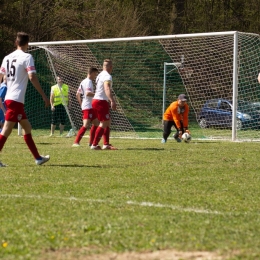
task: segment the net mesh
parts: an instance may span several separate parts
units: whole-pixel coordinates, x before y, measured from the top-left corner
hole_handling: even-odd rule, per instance
[[[35,60],[38,76],[45,92],[49,93],[52,85],[56,84],[54,76],[59,75],[70,88],[68,108],[71,120],[67,119],[66,125],[68,130],[73,123],[78,130],[81,126],[82,120],[81,110],[75,95],[80,82],[85,78],[88,67],[95,66],[101,71],[103,60],[109,57],[113,62],[113,90],[116,97],[118,109],[116,112],[112,111],[112,129],[111,136],[124,137],[161,137],[162,131],[163,89],[164,73],[166,77],[166,93],[165,108],[176,99],[181,92],[188,95],[190,108],[189,123],[193,138],[214,138],[231,139],[233,83],[233,61],[234,35],[225,35],[189,37],[179,38],[173,37],[168,39],[126,40],[110,42],[98,42],[36,46],[31,46],[30,51]],[[259,35],[244,33],[238,33],[238,87],[237,136],[241,139],[260,139],[258,128],[260,121],[260,99],[260,88],[257,80],[260,57],[259,45],[260,41]],[[33,128],[46,132],[50,127],[50,109],[44,109],[41,98],[30,85],[31,90],[26,93],[26,111]],[[167,66],[164,72],[164,62],[173,64]]]

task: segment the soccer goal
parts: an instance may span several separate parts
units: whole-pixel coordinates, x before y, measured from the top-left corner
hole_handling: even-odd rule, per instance
[[[201,138],[237,140],[260,140],[260,88],[257,79],[260,61],[260,35],[233,31],[226,32],[127,38],[30,43],[29,51],[34,57],[39,80],[45,91],[49,94],[51,85],[56,84],[55,79],[57,75],[61,76],[65,84],[69,85],[69,103],[67,111],[68,115],[66,125],[68,131],[73,125],[77,130],[81,125],[81,110],[75,95],[80,82],[86,77],[88,67],[95,66],[101,71],[103,60],[109,57],[113,62],[113,90],[116,98],[118,110],[112,112],[112,128],[111,135],[116,137],[143,138],[160,138],[162,131],[162,111],[182,93],[188,94],[190,109],[189,120],[193,138]],[[26,96],[25,106],[28,117],[33,127],[37,132],[45,134],[49,132],[50,124],[50,109],[44,109],[42,100],[30,84]]]

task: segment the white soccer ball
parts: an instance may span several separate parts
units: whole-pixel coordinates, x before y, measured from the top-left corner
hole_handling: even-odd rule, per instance
[[[184,133],[182,136],[182,140],[187,143],[189,143],[191,140],[191,135],[188,133]]]

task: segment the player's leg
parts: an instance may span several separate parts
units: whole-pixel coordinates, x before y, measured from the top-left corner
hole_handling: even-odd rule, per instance
[[[96,130],[95,135],[91,148],[92,149],[96,150],[96,149],[100,150],[102,148],[98,145],[99,143],[99,142],[103,135],[106,127],[110,125],[110,118],[109,120],[101,121],[100,121],[99,125]]]
[[[4,124],[3,128],[0,134],[0,151],[1,151],[7,139],[11,133],[14,126],[15,126],[16,122],[8,121],[6,120]]]
[[[41,156],[38,151],[34,141],[31,134],[31,125],[27,118],[20,120],[20,122],[19,122],[22,127],[24,131],[24,139],[28,147],[35,159],[36,164],[39,165],[40,165],[46,162],[50,159],[49,155],[45,156]]]
[[[4,124],[3,128],[0,134],[0,150],[1,152],[3,148],[8,137],[11,133],[13,128],[16,123],[16,122],[7,121],[7,119]],[[3,164],[0,160],[0,167],[4,167],[7,165]]]
[[[161,142],[162,143],[166,143],[169,136],[171,132],[171,128],[173,125],[173,121],[163,120],[163,138]]]
[[[99,122],[97,118],[96,117],[93,121],[92,119],[92,126],[90,130],[90,134],[89,145],[90,147],[93,143],[95,136],[96,129],[98,128],[100,122]]]
[[[88,126],[91,122],[91,120],[89,119],[83,119],[83,124],[81,128],[80,128],[74,141],[74,144],[71,146],[76,147],[78,147],[80,144],[80,142],[86,131]]]
[[[95,111],[96,111],[98,119],[100,123],[95,132],[95,136],[92,144],[91,149],[96,150],[100,150],[101,148],[98,144],[104,133],[105,128],[109,125],[110,121],[109,109],[109,105],[107,101],[103,100],[93,100],[92,102],[92,106]]]
[[[110,141],[110,130],[111,124],[111,120],[110,118],[108,126],[106,127],[104,131],[103,138],[104,141],[103,148],[101,149],[106,150],[117,150],[117,148],[116,148],[110,144],[109,139]]]
[[[0,152],[2,149],[7,139],[11,133],[14,126],[18,120],[17,118],[18,114],[16,113],[17,105],[17,102],[12,102],[14,101],[7,100],[6,103],[7,110],[5,118],[5,122],[1,133],[0,134]],[[5,165],[0,162],[0,166],[2,167],[5,166]],[[20,103],[18,103],[18,104],[22,104]]]
[[[108,126],[105,128],[103,136],[103,145],[109,145],[110,131],[111,124],[111,120],[110,118]]]
[[[177,142],[181,142],[182,140],[180,136],[179,137],[180,134],[178,128],[175,123],[174,121],[173,124],[174,128],[175,126],[176,132],[173,136],[174,138]],[[181,130],[183,134],[183,126],[181,122]]]

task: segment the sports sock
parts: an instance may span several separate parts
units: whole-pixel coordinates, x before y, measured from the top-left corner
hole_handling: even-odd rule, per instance
[[[26,134],[25,136],[24,134],[24,139],[28,147],[33,155],[35,159],[39,159],[42,157],[39,154],[35,144],[32,138],[32,135],[30,134]]]
[[[109,143],[110,131],[110,127],[106,127],[104,131],[103,137],[104,145],[108,145]]]
[[[82,126],[78,132],[78,133],[74,142],[75,143],[80,143],[81,140],[85,133],[87,129],[86,127]]]
[[[89,143],[91,146],[95,137],[95,133],[98,127],[99,126],[92,125],[92,126],[90,130],[90,136]]]
[[[7,137],[4,137],[6,136],[0,134],[0,152],[4,146],[5,143],[7,139]]]
[[[99,145],[98,144],[104,132],[104,128],[103,128],[99,126],[98,126],[95,133],[95,137],[93,141],[93,145],[92,143],[93,146]]]

